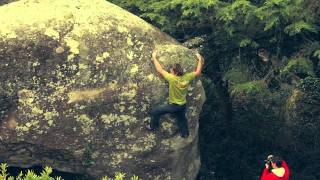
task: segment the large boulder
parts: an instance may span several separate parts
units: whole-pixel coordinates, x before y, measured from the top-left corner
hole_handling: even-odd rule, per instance
[[[186,71],[194,70],[196,65],[194,52],[182,46],[173,39],[139,18],[112,4],[103,0],[39,0],[21,0],[0,7],[0,101],[0,116],[1,120],[0,139],[0,160],[13,166],[28,167],[35,165],[47,165],[62,171],[85,174],[98,178],[120,171],[129,174],[135,174],[144,179],[195,179],[200,165],[198,146],[198,118],[205,98],[200,79],[194,80],[188,95],[188,109],[187,114],[191,136],[184,140],[178,135],[174,119],[170,116],[164,116],[161,130],[154,134],[146,131],[143,126],[150,121],[149,112],[153,106],[167,101],[167,85],[163,79],[158,76],[150,59],[153,50],[158,51],[161,63],[167,68],[174,62],[179,62],[184,66]]]

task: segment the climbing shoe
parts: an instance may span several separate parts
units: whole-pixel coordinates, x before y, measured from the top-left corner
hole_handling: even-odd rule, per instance
[[[150,124],[146,126],[146,128],[148,131],[153,132],[157,131],[157,129],[156,128],[152,128],[150,125]]]
[[[183,138],[188,138],[189,136],[189,134],[181,134],[179,135]]]

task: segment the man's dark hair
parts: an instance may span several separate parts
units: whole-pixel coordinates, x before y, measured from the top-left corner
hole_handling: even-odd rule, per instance
[[[271,158],[271,161],[276,164],[277,167],[282,167],[282,159],[279,157],[277,156],[275,156]]]
[[[174,64],[173,64],[172,68],[174,72],[177,76],[182,76],[183,74],[183,70],[180,64],[176,63]]]

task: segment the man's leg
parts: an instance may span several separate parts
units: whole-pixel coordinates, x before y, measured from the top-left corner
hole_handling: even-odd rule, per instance
[[[156,106],[151,112],[151,117],[150,128],[153,130],[157,130],[159,128],[160,124],[160,117],[165,114],[168,113],[173,113],[178,110],[177,109],[175,106],[176,105],[168,104],[166,105]]]
[[[180,107],[179,111],[178,111],[175,113],[177,118],[177,123],[180,133],[181,137],[186,138],[189,136],[188,123],[185,113],[186,113],[186,105],[185,105],[181,107]]]

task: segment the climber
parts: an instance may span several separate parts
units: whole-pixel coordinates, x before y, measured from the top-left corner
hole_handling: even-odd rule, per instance
[[[262,180],[289,180],[289,169],[287,163],[279,157],[277,156],[269,155],[266,161],[265,167],[262,174],[261,179]]]
[[[158,106],[153,108],[151,112],[151,122],[146,128],[151,131],[155,131],[159,129],[160,123],[160,117],[165,114],[168,113],[175,115],[179,131],[182,138],[186,138],[189,136],[188,123],[187,119],[185,115],[186,111],[186,97],[188,88],[190,81],[194,79],[195,77],[200,75],[204,62],[203,58],[197,51],[196,55],[198,60],[197,66],[195,71],[188,73],[184,74],[182,68],[179,64],[175,64],[171,67],[169,72],[163,69],[157,58],[156,52],[153,52],[152,56],[152,60],[158,73],[167,81],[169,82],[169,104],[163,105]]]

